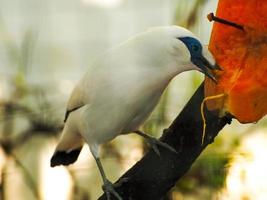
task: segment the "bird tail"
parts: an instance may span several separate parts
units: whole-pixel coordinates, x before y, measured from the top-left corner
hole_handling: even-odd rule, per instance
[[[78,134],[75,130],[70,128],[67,124],[65,124],[61,137],[54,153],[50,161],[50,166],[53,167],[60,165],[68,165],[74,163],[77,159],[82,149],[84,142],[80,134]]]
[[[52,157],[50,161],[51,168],[59,165],[68,165],[74,163],[77,159],[81,151],[82,147],[69,151],[56,151]]]

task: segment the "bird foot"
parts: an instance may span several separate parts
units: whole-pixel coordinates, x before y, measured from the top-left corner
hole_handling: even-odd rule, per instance
[[[176,154],[178,154],[178,152],[172,147],[166,143],[162,142],[159,140],[142,132],[138,130],[139,131],[135,131],[135,133],[139,134],[139,135],[144,137],[146,141],[151,147],[155,153],[159,156],[160,156],[160,152],[159,151],[158,146],[161,146]]]
[[[124,178],[120,178],[118,182],[117,182],[112,185],[116,187],[114,188],[118,187],[121,187],[123,184],[129,182],[130,178],[128,177],[122,177]]]
[[[112,183],[108,180],[106,180],[103,185],[102,188],[106,195],[107,199],[107,200],[111,200],[111,194],[115,197],[116,197],[117,200],[123,200],[121,196],[116,192]]]
[[[178,153],[174,148],[167,144],[158,140],[158,139],[151,137],[150,138],[146,138],[147,141],[155,153],[159,156],[160,156],[160,152],[159,151],[158,146],[161,146],[176,154],[178,154]]]

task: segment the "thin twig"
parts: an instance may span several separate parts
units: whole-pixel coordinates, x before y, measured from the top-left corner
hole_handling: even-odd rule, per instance
[[[211,13],[207,15],[207,17],[209,21],[213,21],[223,24],[230,26],[231,26],[240,30],[244,31],[244,29],[243,25],[238,24],[234,22],[232,22],[228,20],[220,18],[215,16],[214,13]]]

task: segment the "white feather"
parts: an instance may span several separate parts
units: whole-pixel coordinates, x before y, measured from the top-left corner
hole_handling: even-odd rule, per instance
[[[68,118],[64,128],[62,137],[57,149],[72,149],[82,144],[82,137],[89,146],[97,146],[110,140],[120,134],[125,134],[138,129],[148,117],[158,102],[164,90],[173,77],[184,71],[191,70],[197,68],[190,62],[190,53],[182,42],[176,38],[185,36],[196,37],[186,29],[175,26],[171,27],[159,27],[151,29],[134,37],[110,50],[98,58],[90,67],[88,71],[80,81],[73,91],[67,106],[68,111],[82,105],[84,106],[72,112]]]

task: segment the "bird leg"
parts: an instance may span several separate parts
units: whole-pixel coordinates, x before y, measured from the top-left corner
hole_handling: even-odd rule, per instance
[[[94,157],[98,167],[103,181],[103,185],[102,188],[106,195],[107,199],[107,200],[111,200],[111,194],[115,196],[117,199],[118,200],[124,200],[121,197],[115,190],[112,183],[108,180],[105,174],[103,167],[99,158],[100,157],[95,156],[94,153],[92,153]]]
[[[160,153],[158,148],[157,145],[161,146],[165,148],[174,153],[178,154],[178,152],[172,147],[166,143],[162,142],[159,140],[153,137],[146,134],[139,130],[133,132],[145,138],[146,142],[149,143],[149,144],[155,153],[159,156],[160,156]]]

